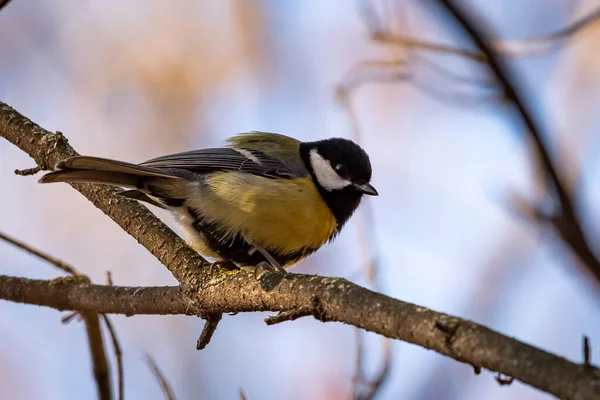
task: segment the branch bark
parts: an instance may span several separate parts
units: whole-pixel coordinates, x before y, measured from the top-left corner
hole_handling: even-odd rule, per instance
[[[147,209],[135,202],[116,197],[112,189],[91,185],[72,185],[135,238],[164,264],[180,282],[181,288],[129,288],[95,285],[65,280],[47,282],[0,276],[0,299],[50,306],[55,308],[102,313],[145,314],[166,314],[211,315],[236,312],[277,311],[292,314],[299,310],[321,321],[338,321],[386,336],[419,345],[473,366],[478,370],[484,368],[507,375],[559,397],[579,400],[600,398],[600,371],[592,367],[574,363],[500,334],[478,324],[394,299],[358,286],[344,279],[294,274],[267,273],[258,281],[247,271],[226,272],[217,268],[201,268],[208,264]],[[38,165],[46,169],[60,160],[76,154],[62,134],[55,134],[44,130],[0,101],[0,134],[34,158]]]
[[[574,363],[500,334],[478,324],[394,299],[358,286],[343,279],[294,274],[267,274],[261,282],[244,273],[199,291],[197,298],[204,312],[227,313],[258,311],[284,311],[305,310],[304,315],[312,315],[320,321],[338,321],[390,337],[417,344],[471,365],[477,369],[486,368],[517,379],[562,398],[577,399],[592,399],[600,397],[600,371],[593,367]],[[80,311],[93,310],[99,313],[142,314],[182,314],[193,315],[177,288],[131,288],[97,285],[65,281],[60,283],[0,276],[0,299]]]

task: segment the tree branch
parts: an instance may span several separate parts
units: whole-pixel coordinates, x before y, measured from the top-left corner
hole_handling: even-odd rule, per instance
[[[219,284],[208,287],[198,293],[197,299],[204,312],[219,313],[258,311],[303,311],[292,315],[312,315],[320,321],[338,321],[397,339],[420,345],[478,368],[486,368],[517,379],[562,398],[581,399],[592,399],[600,397],[600,371],[593,367],[574,363],[500,334],[478,324],[397,300],[361,287],[340,278],[327,278],[307,275],[270,273],[265,275],[262,282],[256,281],[251,274],[242,273]],[[177,288],[131,288],[59,281],[60,283],[0,276],[0,299],[47,306],[62,310],[68,309],[79,311],[93,310],[98,313],[143,314],[182,314],[193,315]]]
[[[71,310],[81,312],[93,311],[103,314],[115,314],[136,315],[140,314],[165,315],[181,314],[190,315],[196,315],[193,303],[183,295],[179,287],[131,287],[107,286],[84,283],[80,281],[61,278],[50,280],[38,280],[0,275],[0,299],[19,303],[51,307],[60,311]]]
[[[112,400],[112,394],[110,372],[106,355],[103,337],[102,336],[99,314],[96,312],[84,312],[80,314],[85,324],[91,356],[94,376],[96,381],[98,394],[98,399],[103,400]]]
[[[174,313],[200,315],[260,311],[292,312],[298,310],[307,311],[320,321],[338,321],[386,336],[416,344],[476,367],[489,369],[517,379],[559,397],[579,400],[600,398],[600,372],[595,368],[574,363],[497,333],[483,326],[382,295],[351,283],[344,279],[294,274],[266,273],[259,281],[248,271],[224,271],[217,268],[199,268],[207,263],[146,209],[135,202],[116,197],[113,190],[93,185],[73,185],[167,266],[183,287],[181,291],[175,288],[125,288],[59,281],[47,282],[0,276],[0,298],[63,309],[125,314]],[[42,129],[5,104],[0,103],[0,134],[33,157],[40,166],[54,165],[59,160],[75,154],[62,134],[54,134]]]
[[[522,99],[517,90],[511,71],[492,45],[490,38],[495,37],[487,26],[480,20],[477,25],[468,17],[464,11],[450,0],[435,0],[457,23],[460,28],[487,58],[489,68],[503,88],[506,96],[513,104],[538,152],[541,164],[555,192],[560,209],[552,220],[552,223],[564,240],[596,279],[596,283],[600,283],[600,261],[594,253],[587,241],[575,210],[574,203],[563,178],[551,157],[550,152],[544,141],[541,129],[534,119],[529,108]],[[582,28],[578,24],[576,29]],[[596,13],[592,18],[597,18]]]

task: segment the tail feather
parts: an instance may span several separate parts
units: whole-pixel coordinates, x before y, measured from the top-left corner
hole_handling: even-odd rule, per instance
[[[170,178],[174,177],[173,174],[166,173],[155,168],[142,166],[130,163],[108,159],[85,156],[75,156],[62,161],[57,164],[57,169],[95,170],[100,171],[109,172],[128,173],[142,176],[163,177]]]
[[[134,190],[121,192],[123,196],[146,202],[161,207],[170,206],[181,203],[189,194],[189,180],[174,171],[163,171],[159,169],[118,161],[94,157],[76,156],[60,162],[55,167],[56,171],[48,173],[41,177],[40,183],[66,182],[71,183],[95,183],[116,186]]]
[[[80,156],[76,156],[60,162],[55,167],[56,171],[44,175],[38,182],[43,183],[66,182],[78,183],[85,182],[106,184],[131,188],[137,188],[143,185],[144,178],[152,177],[161,178],[179,178],[173,174],[165,173],[154,168],[139,166],[134,164],[118,161],[94,157]]]

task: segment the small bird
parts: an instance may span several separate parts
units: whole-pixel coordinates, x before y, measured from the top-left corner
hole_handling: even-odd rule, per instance
[[[66,182],[84,182],[110,185],[128,189],[118,193],[122,196],[145,202],[172,212],[186,240],[195,250],[226,268],[254,267],[256,271],[276,270],[281,271],[299,262],[336,237],[358,206],[363,195],[379,195],[370,183],[372,172],[369,157],[359,145],[347,139],[335,138],[305,143],[281,134],[253,131],[228,138],[226,147],[195,150],[160,157],[138,164],[85,156],[75,156],[58,163],[53,171],[40,178],[39,183]]]

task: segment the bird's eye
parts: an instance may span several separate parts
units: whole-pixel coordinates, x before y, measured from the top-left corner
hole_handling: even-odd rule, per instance
[[[335,167],[335,170],[338,175],[342,176],[346,176],[347,174],[347,170],[345,166],[341,164],[337,164]]]

